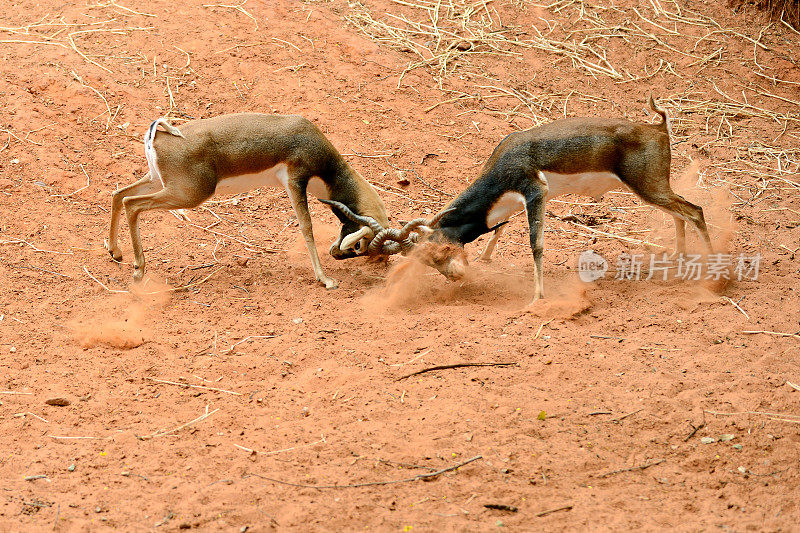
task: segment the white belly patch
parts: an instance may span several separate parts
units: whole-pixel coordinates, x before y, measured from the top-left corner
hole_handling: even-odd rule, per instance
[[[525,209],[525,199],[523,195],[517,192],[506,192],[499,197],[489,210],[486,217],[486,225],[490,228],[509,219],[513,215]]]
[[[282,163],[258,173],[244,174],[228,177],[219,181],[215,190],[215,195],[230,195],[243,193],[257,188],[266,187],[275,187],[286,188],[289,180],[288,169],[286,163]],[[307,191],[318,198],[328,199],[329,195],[327,187],[323,181],[318,177],[314,177],[309,180],[307,187]]]
[[[281,187],[285,188],[288,181],[288,169],[287,165],[283,163],[258,173],[237,175],[225,178],[219,181],[215,191],[215,195],[221,195],[238,194],[262,187]]]
[[[548,190],[547,199],[553,198],[565,194],[576,194],[588,196],[598,199],[606,192],[613,189],[622,188],[627,188],[615,173],[607,172],[591,172],[575,174],[561,174],[550,172],[543,172],[548,185]]]
[[[598,199],[607,191],[620,188],[627,189],[626,185],[612,172],[595,172],[572,174],[561,174],[549,172],[542,172],[547,182],[548,192],[545,201],[564,194],[576,194],[588,196]],[[526,203],[523,194],[516,192],[506,192],[499,197],[487,212],[486,225],[490,228],[497,224],[505,221],[517,213],[525,210]]]

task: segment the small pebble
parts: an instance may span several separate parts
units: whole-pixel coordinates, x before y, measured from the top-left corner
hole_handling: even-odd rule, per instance
[[[743,445],[741,444],[734,444],[732,447],[737,450],[741,450],[743,447]]]
[[[68,471],[70,472],[74,472],[76,467],[77,466],[73,463],[68,467]]]
[[[9,350],[12,353],[16,353],[17,350],[15,346],[11,346]]]
[[[703,444],[708,444],[716,442],[716,439],[715,439],[711,437],[703,437],[702,436],[701,441]]]
[[[66,406],[70,405],[71,402],[66,398],[61,397],[57,397],[55,398],[51,398],[46,400],[45,402],[47,405],[58,406]]]

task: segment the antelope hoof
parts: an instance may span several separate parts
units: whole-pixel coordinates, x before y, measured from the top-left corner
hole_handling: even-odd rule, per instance
[[[142,281],[144,274],[144,268],[140,268],[136,267],[134,269],[133,278],[134,282],[138,282]]]
[[[327,290],[333,290],[338,288],[338,283],[335,279],[325,277],[317,280],[324,285]]]
[[[122,254],[121,250],[117,247],[112,247],[108,240],[104,240],[104,247],[109,253],[112,258],[115,262],[121,262],[122,258]]]
[[[492,262],[492,258],[491,257],[487,257],[481,256],[477,258],[478,261],[488,264]]]

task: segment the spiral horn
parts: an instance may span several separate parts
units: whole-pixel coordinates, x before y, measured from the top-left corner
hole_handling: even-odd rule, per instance
[[[343,203],[336,201],[324,199],[319,199],[319,201],[339,210],[345,217],[364,226],[368,226],[373,232],[375,235],[384,230],[383,226],[372,217],[363,215],[358,215]]]
[[[431,233],[442,217],[455,210],[453,208],[449,208],[441,211],[430,219],[418,218],[408,222],[400,229],[389,228],[377,233],[369,245],[370,252],[374,254],[379,253],[386,254],[405,253],[415,246],[416,240],[411,234],[416,230],[423,229],[427,233]]]

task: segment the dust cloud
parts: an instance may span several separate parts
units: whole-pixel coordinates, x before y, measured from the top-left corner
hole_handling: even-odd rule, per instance
[[[84,348],[104,346],[127,350],[140,346],[148,340],[152,330],[147,326],[147,318],[152,311],[162,306],[169,300],[170,287],[162,281],[148,277],[141,283],[134,284],[128,293],[117,293],[94,304],[84,317],[76,318],[70,326],[74,340]]]

